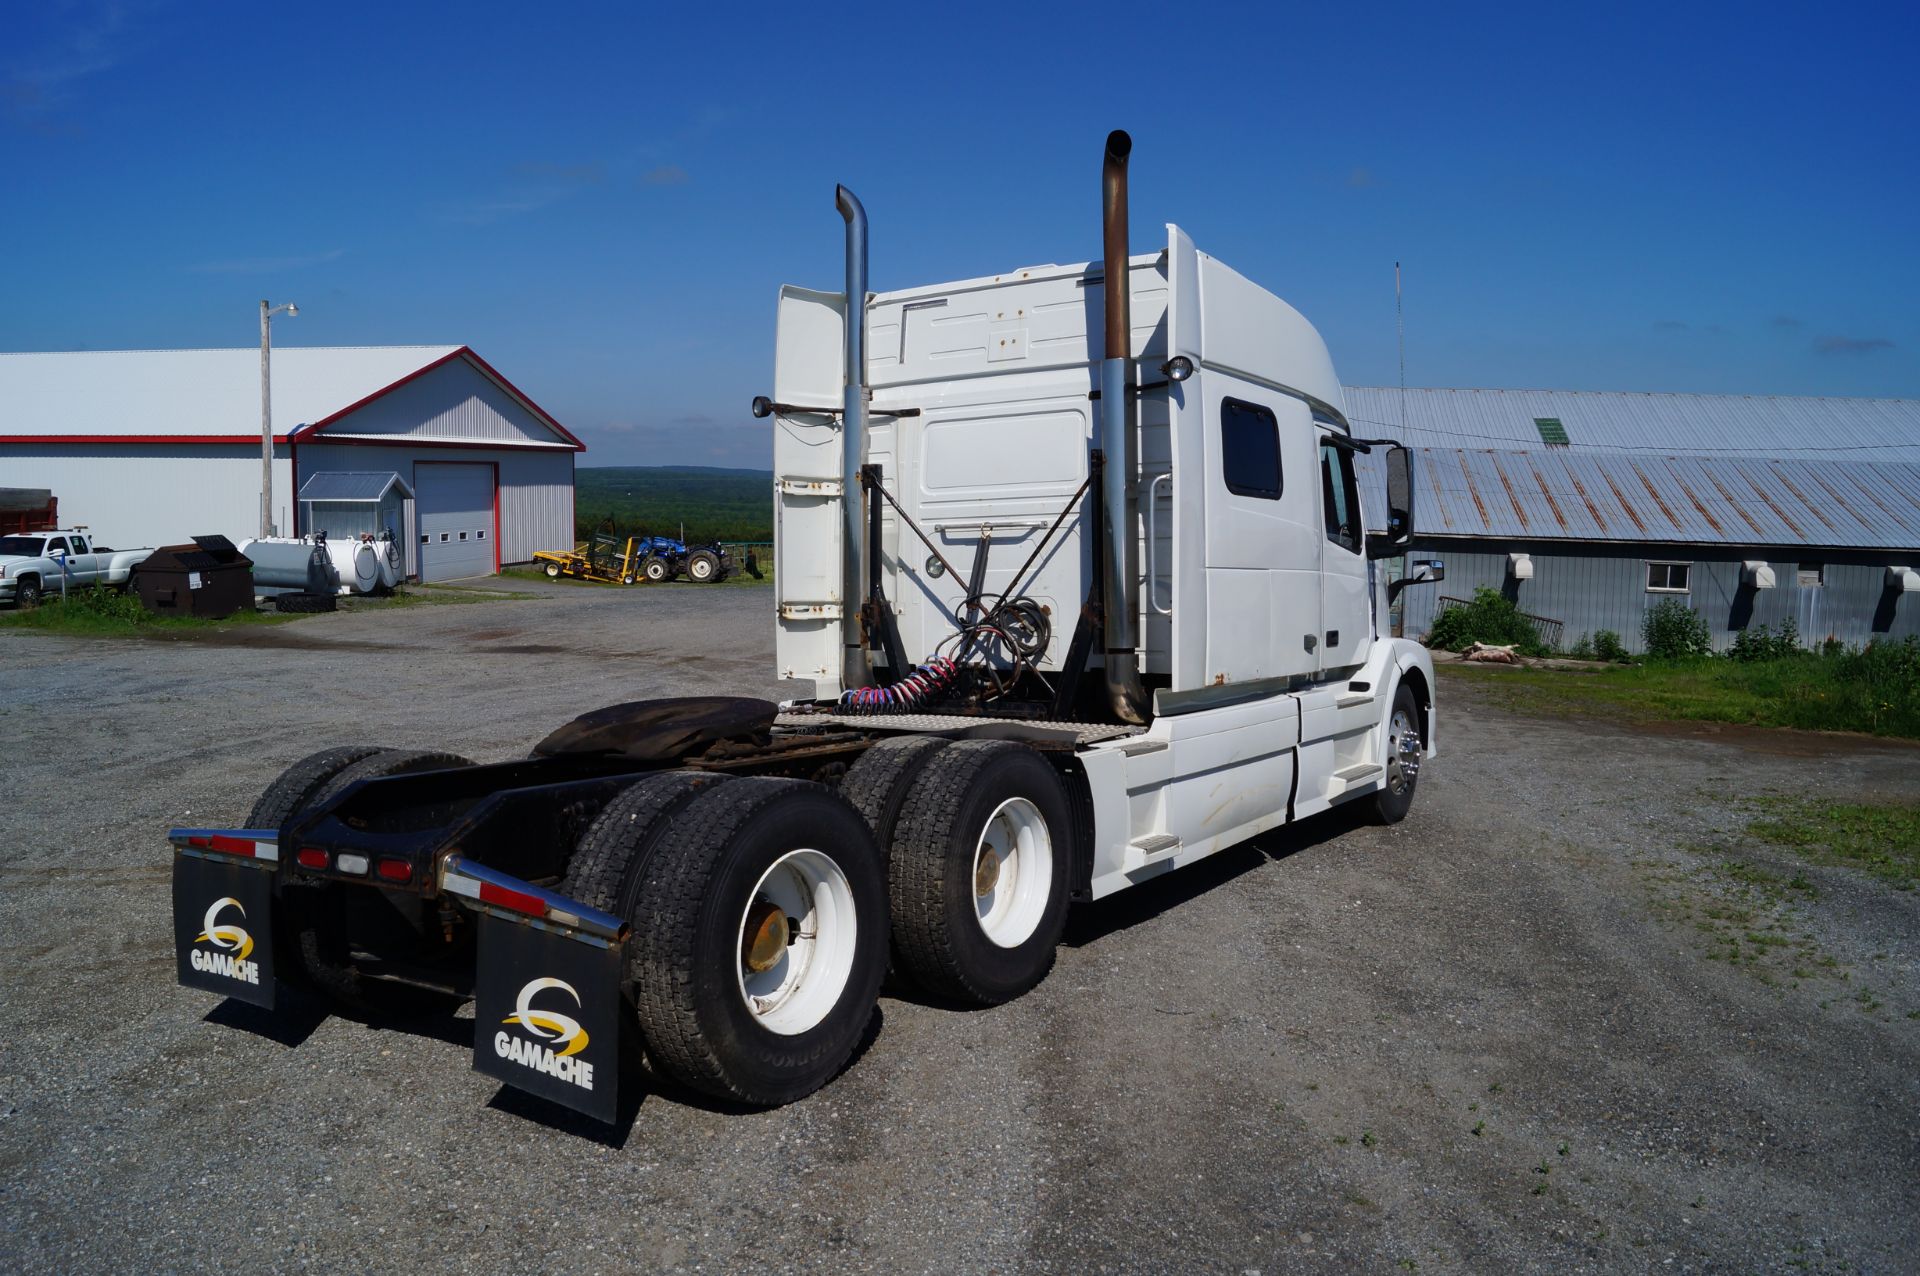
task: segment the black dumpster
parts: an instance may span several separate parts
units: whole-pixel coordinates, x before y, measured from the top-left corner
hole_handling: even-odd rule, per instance
[[[136,574],[138,594],[145,608],[157,614],[220,618],[253,607],[254,593],[251,561],[223,535],[194,536],[192,544],[160,547],[139,565]]]

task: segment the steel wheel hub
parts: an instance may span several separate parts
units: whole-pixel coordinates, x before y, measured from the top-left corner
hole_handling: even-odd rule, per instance
[[[1422,745],[1418,732],[1404,709],[1395,712],[1390,723],[1386,767],[1389,789],[1397,796],[1403,794],[1415,783],[1421,764]]]

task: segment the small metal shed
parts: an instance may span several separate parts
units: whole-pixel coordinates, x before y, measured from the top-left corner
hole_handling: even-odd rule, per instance
[[[331,540],[351,539],[367,533],[377,538],[386,531],[403,549],[405,576],[417,576],[415,491],[394,471],[325,471],[312,474],[300,488],[301,526],[311,532],[322,532]]]
[[[158,614],[220,618],[251,607],[254,599],[252,564],[224,535],[194,536],[193,543],[158,548],[139,565],[135,577],[137,590],[145,608]]]

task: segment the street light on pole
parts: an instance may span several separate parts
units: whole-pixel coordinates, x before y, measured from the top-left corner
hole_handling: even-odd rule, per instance
[[[273,316],[283,312],[290,316],[298,315],[297,305],[290,303],[270,308],[270,303],[263,299],[260,303],[261,360],[260,366],[262,439],[262,487],[260,517],[260,536],[265,539],[274,535],[272,512],[272,477],[273,443],[270,391],[270,323]]]

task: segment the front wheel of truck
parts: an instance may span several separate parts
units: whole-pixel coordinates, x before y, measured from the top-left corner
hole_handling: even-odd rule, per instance
[[[881,854],[863,818],[833,790],[811,781],[742,777],[700,793],[670,818],[650,853],[630,911],[634,1002],[651,1061],[659,1070],[693,1089],[762,1108],[789,1104],[822,1087],[848,1063],[872,1024],[887,954],[888,906]]]
[[[1374,822],[1383,825],[1396,823],[1405,818],[1412,805],[1425,747],[1418,703],[1411,688],[1403,684],[1397,690],[1388,724],[1384,748],[1384,787],[1373,797],[1368,813]]]

